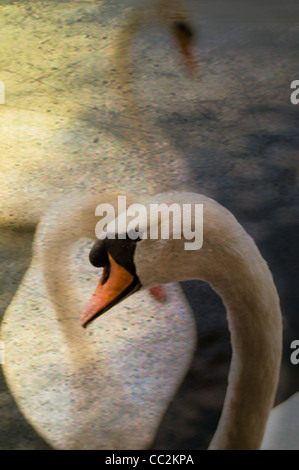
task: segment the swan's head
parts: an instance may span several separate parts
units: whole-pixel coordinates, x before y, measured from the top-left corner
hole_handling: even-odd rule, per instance
[[[186,66],[189,72],[193,73],[195,69],[194,64],[194,60],[192,52],[192,46],[195,33],[191,22],[190,15],[186,12],[184,8],[180,8],[179,2],[170,2],[166,1],[164,7],[160,8],[158,4],[157,22],[162,23],[162,26],[166,26],[173,37],[183,57]]]
[[[139,7],[134,9],[124,30],[125,34],[137,33],[141,28],[153,25],[157,25],[162,29],[166,29],[173,38],[182,55],[185,64],[189,72],[193,73],[195,71],[194,60],[192,52],[192,47],[194,36],[195,36],[190,13],[188,12],[184,3],[182,0],[150,0],[139,5]],[[121,46],[122,55],[123,53],[123,47]]]
[[[143,289],[149,289],[159,285],[186,279],[194,279],[195,275],[192,271],[192,262],[194,258],[194,249],[200,249],[202,242],[200,232],[203,219],[197,220],[195,204],[184,214],[182,200],[174,203],[171,195],[167,200],[168,192],[165,199],[163,194],[162,202],[156,197],[151,202],[144,205],[138,204],[131,205],[129,209],[111,223],[93,246],[89,256],[91,264],[96,267],[102,267],[103,271],[98,285],[81,318],[81,324],[85,327],[90,322],[138,290]],[[192,243],[190,234],[194,235]],[[186,239],[187,229],[189,234]],[[196,247],[192,246],[197,243]]]
[[[192,42],[194,35],[193,29],[189,21],[184,18],[174,17],[172,20],[170,25],[171,31],[178,45],[180,51],[182,55],[186,66],[189,72],[193,73],[195,69],[193,57],[192,52]]]

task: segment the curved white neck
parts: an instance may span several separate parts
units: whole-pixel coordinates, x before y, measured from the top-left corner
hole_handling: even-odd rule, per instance
[[[203,245],[199,250],[189,251],[184,249],[185,239],[161,240],[156,241],[150,240],[141,241],[136,249],[135,262],[139,278],[144,286],[149,287],[158,283],[167,283],[176,281],[198,279],[208,282],[222,299],[226,307],[232,347],[232,358],[227,390],[222,415],[216,432],[210,446],[211,449],[256,449],[260,447],[268,416],[272,407],[277,387],[280,367],[282,343],[282,319],[278,295],[269,269],[252,239],[229,211],[214,201],[201,195],[188,193],[169,193],[153,198],[157,202],[175,203],[203,204]]]
[[[197,262],[193,261],[197,277],[208,282],[221,298],[226,308],[232,347],[232,358],[228,381],[228,386],[221,417],[216,432],[210,445],[210,449],[260,449],[268,417],[273,405],[278,383],[282,348],[282,319],[278,294],[269,269],[252,239],[228,211],[216,203],[206,200],[203,207],[204,231],[203,247],[191,256],[197,258]]]
[[[249,238],[247,248],[242,246],[240,251],[232,257],[227,257],[227,269],[222,279],[210,280],[210,284],[221,297],[226,307],[232,347],[232,358],[228,381],[228,386],[221,418],[216,432],[210,446],[211,449],[260,449],[268,417],[273,405],[279,377],[281,354],[282,333],[281,316],[278,297],[270,272],[255,246]],[[250,246],[250,257],[244,256]]]

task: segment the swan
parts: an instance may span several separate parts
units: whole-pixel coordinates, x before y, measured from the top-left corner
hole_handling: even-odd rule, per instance
[[[84,306],[82,300],[91,294],[93,283],[97,274],[87,263],[90,240],[94,240],[95,207],[102,202],[111,204],[116,208],[118,195],[126,195],[131,202],[142,194],[154,193],[158,190],[178,187],[192,180],[187,169],[168,144],[161,139],[154,143],[141,124],[134,131],[134,135],[129,144],[125,141],[122,148],[105,152],[100,166],[91,161],[87,173],[68,191],[45,212],[38,225],[33,244],[33,257],[29,268],[4,316],[1,328],[1,338],[5,345],[5,362],[3,369],[8,385],[25,417],[37,431],[54,449],[114,449],[147,448],[152,441],[173,389],[183,377],[195,347],[194,320],[189,314],[189,308],[178,286],[166,287],[166,293],[173,301],[163,304],[157,302],[157,291],[142,293],[119,308],[115,321],[93,325],[88,331],[82,332],[79,322],[80,313]],[[116,54],[120,60],[119,80],[125,84],[127,56],[120,57],[119,51],[128,49],[135,34],[151,20],[167,26],[177,38],[188,67],[190,63],[188,44],[191,39],[189,23],[179,1],[173,2],[164,0],[153,4],[148,16],[143,8],[134,12],[120,34]],[[173,350],[173,342],[168,333],[169,328],[176,333],[176,346]],[[135,110],[135,104],[127,105],[132,115]],[[128,157],[125,165],[124,154]]]
[[[299,392],[297,392],[282,403],[275,407],[272,411],[269,418],[266,429],[261,449],[264,450],[299,450]]]
[[[89,266],[88,255],[91,245],[90,239],[94,239],[95,206],[100,200],[90,195],[85,200],[73,198],[73,208],[70,201],[61,201],[59,206],[55,205],[40,221],[34,240],[32,262],[4,316],[1,326],[1,339],[5,347],[5,363],[2,367],[7,384],[26,419],[43,438],[46,442],[56,449],[147,449],[153,442],[157,427],[168,405],[169,398],[189,367],[195,347],[195,323],[179,285],[166,286],[167,303],[160,304],[149,292],[141,292],[116,309],[115,315],[107,317],[107,321],[96,323],[84,331],[79,322],[85,299],[91,296],[99,271]],[[117,209],[116,199],[110,193],[100,201],[110,202]]]
[[[105,181],[105,188],[111,188],[127,186],[129,191],[134,178],[136,191],[144,190],[143,181],[154,180],[153,174],[157,175],[156,181],[161,181],[164,172],[168,175],[164,182],[171,177],[171,167],[177,183],[179,173],[186,182],[189,177],[183,175],[187,171],[182,162],[178,163],[177,153],[155,129],[155,140],[142,123],[142,116],[136,104],[135,91],[137,86],[132,79],[132,47],[140,32],[155,25],[165,30],[174,44],[174,50],[183,60],[188,72],[193,70],[191,43],[193,32],[189,15],[182,0],[156,0],[140,2],[131,9],[124,10],[121,26],[114,35],[110,46],[104,49],[100,61],[104,58],[109,65],[109,70],[105,71],[111,89],[103,106],[103,112],[93,113],[90,119],[101,122],[101,136],[97,133],[80,117],[65,115],[61,125],[57,127],[54,119],[47,121],[47,112],[39,122],[37,115],[18,121],[23,113],[13,114],[8,106],[2,109],[3,127],[2,131],[6,138],[18,139],[19,154],[3,160],[1,164],[1,198],[0,223],[11,226],[35,227],[46,210],[68,192],[76,190],[98,192],[99,182]],[[34,144],[42,139],[45,144],[43,151],[37,151]],[[16,127],[20,122],[17,134],[12,133],[11,129]],[[144,176],[138,189],[137,185],[143,172]],[[94,139],[100,142],[90,145]],[[28,139],[31,149],[27,151]],[[8,123],[11,128],[5,133]],[[154,192],[161,190],[158,185]],[[72,137],[76,131],[76,140]]]
[[[183,280],[198,279],[208,282],[223,300],[227,313],[232,346],[232,357],[228,380],[228,385],[220,421],[209,447],[211,449],[260,449],[268,418],[274,402],[279,376],[282,347],[282,318],[279,299],[270,270],[258,250],[253,240],[245,231],[229,211],[212,199],[196,193],[161,193],[144,201],[143,204],[147,209],[138,223],[138,238],[133,240],[129,231],[117,232],[114,225],[108,225],[104,238],[96,241],[90,252],[90,261],[96,267],[104,267],[103,273],[97,287],[81,317],[81,324],[85,327],[101,314],[105,312],[138,289],[147,289],[157,284],[166,284]],[[179,216],[174,212],[169,239],[158,238],[150,239],[150,233],[153,223],[149,216],[151,204],[178,204],[181,210]],[[201,248],[196,250],[186,250],[181,218],[185,205],[189,205],[193,209],[191,219],[193,230],[196,225],[195,208],[197,204],[203,206],[203,243]],[[163,221],[162,217],[153,222],[160,228]],[[117,240],[122,232],[126,239]],[[105,318],[105,314],[98,322]]]

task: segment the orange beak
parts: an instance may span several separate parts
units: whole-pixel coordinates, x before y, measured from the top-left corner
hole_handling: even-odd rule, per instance
[[[139,290],[141,286],[141,284],[137,276],[134,276],[123,267],[116,262],[108,252],[109,264],[105,266],[100,280],[95,291],[85,308],[80,320],[81,326],[85,328],[89,323],[135,292]],[[162,303],[166,302],[167,298],[166,292],[162,286],[157,286],[150,289],[151,294],[158,302]]]
[[[137,276],[135,277],[113,259],[108,252],[108,256],[110,264],[105,267],[100,280],[93,295],[87,305],[80,319],[81,325],[84,327],[93,320],[111,308],[122,300],[138,290],[141,286]]]

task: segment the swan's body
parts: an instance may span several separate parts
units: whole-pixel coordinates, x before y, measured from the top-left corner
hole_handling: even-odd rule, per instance
[[[272,276],[266,263],[261,256],[254,242],[229,211],[212,200],[203,196],[191,193],[166,193],[145,201],[147,208],[150,203],[179,203],[182,209],[184,204],[203,204],[203,230],[204,236],[202,248],[196,251],[184,251],[184,239],[181,227],[181,221],[174,216],[174,226],[182,235],[180,239],[149,239],[149,222],[146,217],[139,226],[141,240],[136,241],[130,264],[134,266],[133,270],[135,281],[145,289],[157,284],[175,282],[180,280],[199,279],[207,281],[221,297],[226,307],[233,351],[226,396],[220,421],[210,446],[211,449],[260,449],[265,428],[274,400],[279,377],[282,343],[282,321],[278,297]],[[105,293],[112,281],[116,283],[118,274],[117,268],[109,268],[109,275],[105,283],[101,280],[93,297],[88,305],[82,318],[83,326],[109,307],[105,302]],[[103,266],[106,270],[110,262],[101,260],[111,256],[114,240],[99,240],[92,249],[91,258],[95,266]],[[127,262],[120,265],[126,269]],[[117,266],[118,258],[114,258]]]
[[[266,429],[261,449],[266,450],[299,450],[299,391],[272,410]]]
[[[94,323],[89,330],[84,331],[80,325],[79,319],[84,307],[84,300],[91,295],[98,273],[88,262],[90,242],[86,239],[76,244],[74,240],[81,235],[91,238],[86,226],[90,217],[90,231],[94,230],[95,221],[94,214],[95,201],[86,201],[84,217],[74,218],[75,210],[69,220],[61,202],[61,220],[57,216],[57,206],[42,219],[34,243],[34,254],[31,265],[5,315],[1,329],[1,338],[5,344],[5,362],[3,369],[8,384],[23,414],[39,434],[53,447],[59,449],[146,449],[153,441],[157,427],[168,404],[169,398],[188,368],[195,346],[195,324],[178,286],[167,287],[169,303],[161,305],[148,293],[139,293],[137,297],[129,299],[103,322]],[[73,248],[71,256],[67,248]]]
[[[13,300],[5,314],[2,326],[1,337],[5,344],[6,361],[4,371],[9,386],[26,418],[53,447],[63,449],[143,448],[149,446],[176,384],[182,379],[195,346],[194,323],[189,314],[189,308],[178,287],[173,286],[169,291],[172,302],[162,307],[147,293],[140,293],[138,298],[129,300],[119,311],[113,327],[110,319],[106,326],[94,325],[92,335],[83,333],[79,323],[80,310],[84,307],[82,300],[89,296],[93,287],[94,270],[88,266],[86,239],[95,239],[95,207],[101,203],[115,203],[115,190],[119,194],[146,194],[170,187],[175,188],[188,180],[183,163],[176,159],[171,148],[163,142],[154,143],[147,139],[143,128],[137,126],[131,144],[125,141],[115,149],[108,142],[99,164],[99,158],[85,163],[88,170],[78,180],[66,179],[67,188],[73,189],[43,216],[35,237],[32,262]],[[136,31],[148,20],[142,11],[143,23],[136,23],[136,15],[132,24],[138,28],[122,35],[120,44],[126,52]],[[180,1],[171,3],[171,8],[163,11],[172,21],[182,17],[179,8],[174,19],[170,16]],[[168,329],[176,332],[177,339],[174,345]],[[119,65],[124,74],[127,61]],[[133,103],[128,110],[133,113],[135,108]],[[126,83],[121,72],[121,82]],[[160,11],[153,10],[154,17]],[[166,0],[162,4],[170,6]],[[72,283],[77,282],[75,290]]]

